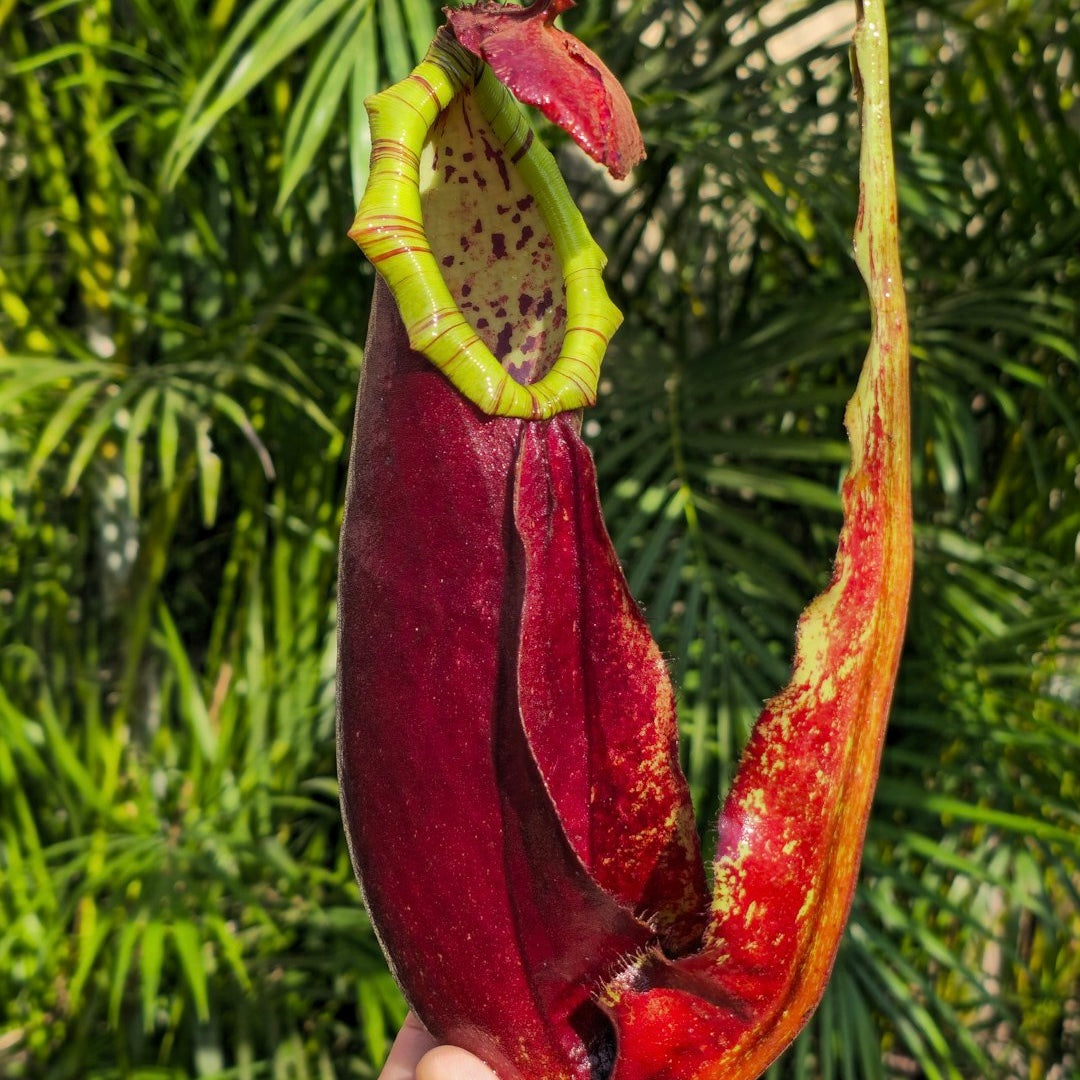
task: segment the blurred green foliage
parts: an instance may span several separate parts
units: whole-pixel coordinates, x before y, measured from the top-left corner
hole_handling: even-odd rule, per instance
[[[333,742],[334,582],[345,456],[372,274],[344,236],[367,165],[362,97],[407,72],[438,17],[428,0],[0,0],[0,1075],[15,1077],[372,1077],[404,1012],[354,887],[337,811]],[[1080,669],[1077,664],[1080,518],[1080,27],[1055,0],[893,0],[894,108],[914,356],[917,576],[909,639],[854,915],[823,1007],[773,1077],[999,1077],[1066,1080],[1080,1070]],[[797,613],[828,578],[846,452],[840,417],[868,338],[868,309],[848,251],[857,190],[854,113],[844,39],[854,5],[826,2],[584,0],[569,21],[622,74],[638,108],[650,156],[629,183],[612,186],[549,130],[588,218],[610,254],[610,284],[628,317],[607,361],[601,405],[588,418],[613,538],[679,679],[686,768],[705,829],[761,702],[784,681]]]

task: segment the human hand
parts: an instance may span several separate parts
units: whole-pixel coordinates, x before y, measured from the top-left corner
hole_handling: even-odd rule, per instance
[[[410,1010],[401,1028],[378,1080],[497,1080],[496,1074],[481,1060],[467,1051],[458,1047],[438,1044]]]

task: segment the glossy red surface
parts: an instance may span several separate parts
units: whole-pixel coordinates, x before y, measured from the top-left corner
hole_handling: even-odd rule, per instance
[[[409,1001],[436,1036],[478,1052],[505,1076],[590,1076],[589,1054],[606,1029],[590,993],[651,937],[651,932],[593,882],[566,839],[524,734],[518,702],[530,693],[516,678],[524,571],[513,518],[515,467],[522,441],[543,435],[534,424],[479,416],[426,360],[410,351],[391,299],[379,286],[357,412],[340,577],[339,762],[344,814],[355,865],[372,919]],[[552,439],[576,440],[572,418],[549,424]]]
[[[682,953],[698,945],[708,900],[689,792],[679,766],[674,695],[665,663],[628,588],[603,522],[592,459],[569,418],[550,425],[526,425],[515,485],[514,521],[524,560],[524,590],[518,664],[521,712],[528,740],[540,763],[564,830],[596,881],[639,916],[651,919],[668,951]]]

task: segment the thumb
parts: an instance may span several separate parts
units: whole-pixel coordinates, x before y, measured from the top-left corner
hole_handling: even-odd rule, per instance
[[[481,1059],[459,1047],[443,1045],[435,1047],[425,1054],[417,1064],[415,1072],[416,1080],[498,1080],[497,1076]]]
[[[436,1045],[435,1041],[412,1012],[409,1012],[396,1038],[378,1080],[412,1080],[416,1072],[418,1062]]]

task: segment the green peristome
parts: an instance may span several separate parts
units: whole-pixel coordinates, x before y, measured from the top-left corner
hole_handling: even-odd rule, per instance
[[[468,399],[489,414],[541,420],[594,403],[601,362],[608,342],[621,322],[621,315],[606,295],[601,276],[606,258],[592,239],[549,152],[536,139],[520,107],[487,67],[468,54],[445,29],[436,37],[425,59],[408,78],[367,101],[372,127],[371,177],[350,233],[387,282],[404,321],[411,346],[428,357]],[[560,353],[548,373],[530,385],[516,381],[500,364],[461,309],[430,249],[420,198],[421,154],[436,120],[461,93],[467,93],[477,105],[506,158],[512,162],[536,202],[557,251],[566,296],[567,316]]]

